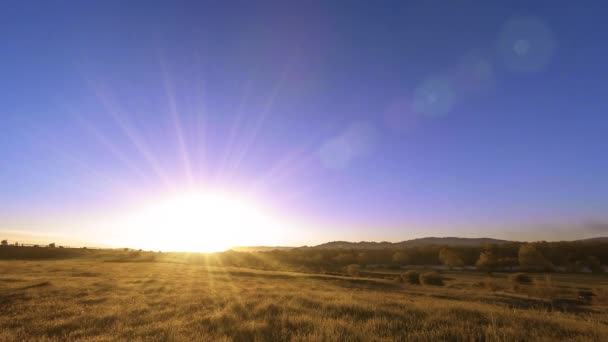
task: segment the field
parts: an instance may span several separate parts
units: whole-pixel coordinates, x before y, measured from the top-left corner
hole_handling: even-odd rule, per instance
[[[490,278],[484,273],[444,272],[445,286],[413,285],[400,283],[392,279],[352,277],[213,266],[185,261],[128,261],[99,256],[95,257],[52,260],[0,260],[0,341],[10,341],[139,340],[143,341],[230,340],[246,341],[289,340],[337,340],[360,341],[386,340],[461,341],[477,340],[500,341],[533,340],[608,340],[608,305],[606,298],[608,279],[607,275],[533,275],[537,282],[530,285],[511,285],[504,274],[495,274]],[[590,289],[597,293],[590,303],[582,303],[575,297],[578,289]]]

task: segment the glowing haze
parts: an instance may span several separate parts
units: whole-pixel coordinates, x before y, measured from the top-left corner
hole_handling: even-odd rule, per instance
[[[5,235],[55,236],[102,245],[167,250],[219,251],[234,245],[303,245],[335,240],[398,240],[427,236],[486,236],[521,240],[582,238],[608,234],[608,187],[606,65],[605,22],[601,3],[568,7],[525,3],[519,6],[486,3],[430,2],[238,2],[50,2],[13,3],[0,13],[2,50],[0,68],[0,230]]]

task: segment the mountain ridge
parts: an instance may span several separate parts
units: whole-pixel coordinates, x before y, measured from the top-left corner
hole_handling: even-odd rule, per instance
[[[424,237],[396,242],[380,241],[382,242],[370,241],[361,241],[357,242],[345,241],[332,241],[317,245],[296,247],[288,246],[237,246],[230,249],[237,251],[249,252],[258,251],[285,250],[301,248],[322,249],[370,249],[393,248],[406,248],[433,245],[462,246],[477,246],[487,244],[500,244],[520,242],[515,240],[505,240],[486,237],[474,238],[452,237]],[[572,240],[563,240],[570,242],[608,242],[608,237],[595,237],[591,238]]]
[[[349,248],[368,249],[389,248],[393,247],[402,248],[415,247],[427,245],[438,245],[461,246],[471,246],[487,244],[500,244],[514,242],[513,241],[489,238],[485,237],[479,238],[444,237],[425,237],[423,238],[419,238],[397,242],[389,242],[385,241],[381,242],[373,242],[362,241],[358,242],[338,241],[329,242],[311,247],[312,248]]]

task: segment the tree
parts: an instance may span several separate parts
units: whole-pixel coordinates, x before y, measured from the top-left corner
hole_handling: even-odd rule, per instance
[[[341,264],[350,264],[356,262],[356,257],[351,253],[341,253],[335,257],[334,256],[334,260]]]
[[[457,250],[447,247],[443,247],[439,252],[439,259],[443,264],[447,266],[451,269],[454,267],[459,267],[464,266],[464,262],[460,254]]]
[[[8,246],[8,241],[6,240],[2,240],[1,242],[1,246]]]
[[[528,243],[521,246],[518,253],[518,258],[520,266],[524,270],[550,270],[553,268],[551,264],[536,248],[533,244]]]
[[[358,263],[362,265],[365,265],[370,263],[370,259],[371,259],[369,254],[365,252],[360,252],[362,253],[358,253],[357,258],[356,257]]]
[[[407,264],[411,262],[411,258],[409,254],[407,252],[403,251],[399,251],[394,253],[392,258],[393,262],[394,262],[400,265]]]
[[[488,270],[493,269],[497,266],[498,262],[498,258],[492,250],[488,249],[481,252],[479,258],[476,263],[476,267],[479,269],[486,269]]]
[[[499,264],[501,267],[511,269],[511,270],[518,265],[518,259],[514,257],[505,257],[499,259]]]
[[[360,272],[360,265],[356,264],[351,264],[346,267],[346,273],[349,275],[354,276],[358,276]]]
[[[603,268],[600,263],[598,258],[597,258],[594,256],[589,256],[587,259],[587,264],[590,270],[594,273],[601,273],[603,272]]]
[[[50,248],[55,248],[56,247],[55,243],[51,243],[47,246]]]
[[[481,252],[479,257],[475,265],[478,269],[491,270],[502,268],[501,269],[507,268],[510,269],[518,264],[517,258],[511,257],[501,257],[495,249],[491,248],[485,250]]]

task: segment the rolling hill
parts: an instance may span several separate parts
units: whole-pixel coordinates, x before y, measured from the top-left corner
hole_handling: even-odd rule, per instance
[[[368,242],[364,241],[358,242],[336,241],[326,243],[312,247],[322,249],[344,248],[367,249],[394,248],[400,248],[415,247],[427,245],[469,246],[474,246],[486,244],[499,244],[512,242],[512,241],[489,238],[470,238],[448,237],[424,237],[426,238],[421,238],[392,243],[393,242]]]

